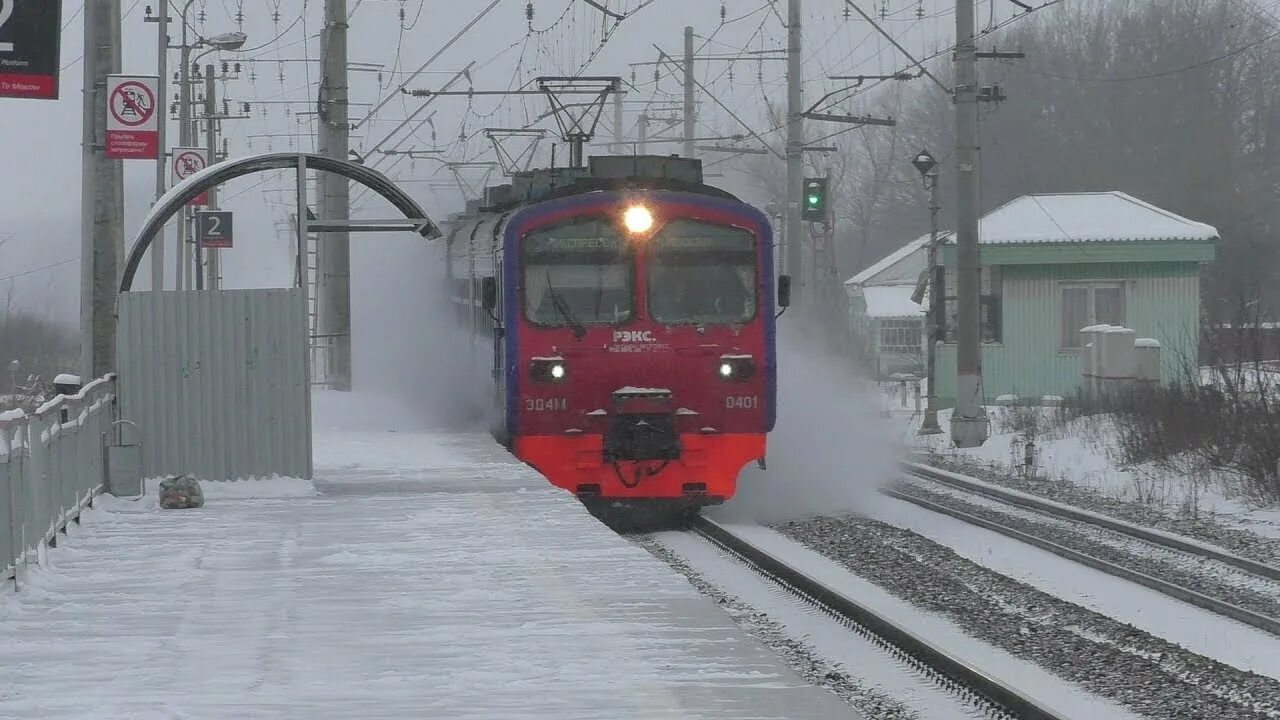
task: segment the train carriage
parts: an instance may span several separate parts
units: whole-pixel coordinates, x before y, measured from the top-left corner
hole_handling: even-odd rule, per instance
[[[700,161],[671,157],[591,157],[588,166],[517,173],[511,185],[488,189],[484,202],[449,220],[447,273],[456,319],[492,352],[491,385],[483,390],[494,437],[556,485],[576,495],[598,514],[622,511],[685,512],[732,498],[741,468],[754,461],[763,464],[776,410],[775,314],[788,303],[789,279],[776,277],[771,224],[756,208],[702,182]]]

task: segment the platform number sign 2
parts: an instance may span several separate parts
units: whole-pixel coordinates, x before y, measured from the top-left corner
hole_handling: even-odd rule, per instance
[[[61,2],[54,0],[0,0],[0,98],[57,99],[59,94],[58,81],[60,72]]]
[[[5,25],[11,20],[14,13],[14,0],[0,0],[0,31],[3,31]],[[0,41],[0,52],[11,53],[15,51],[15,46],[13,42],[5,41]]]
[[[233,220],[232,213],[228,211],[204,211],[196,213],[197,237],[203,248],[231,248],[233,244]]]

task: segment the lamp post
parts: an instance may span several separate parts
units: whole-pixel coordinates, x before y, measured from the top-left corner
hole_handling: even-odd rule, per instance
[[[936,344],[941,326],[942,300],[938,295],[942,284],[939,275],[942,269],[937,263],[938,235],[937,217],[940,207],[938,200],[938,170],[936,161],[927,150],[921,150],[911,162],[921,175],[925,187],[930,193],[929,207],[930,217],[930,239],[927,256],[927,266],[929,289],[929,304],[926,316],[926,376],[927,404],[919,435],[938,434],[942,432],[937,420],[936,367]]]
[[[247,35],[242,32],[232,32],[212,36],[208,38],[198,37],[193,44],[188,38],[189,24],[187,20],[187,13],[195,0],[188,0],[182,11],[182,44],[176,47],[181,51],[179,81],[179,147],[191,147],[193,143],[193,129],[191,105],[191,83],[190,76],[193,63],[208,53],[222,50],[231,51],[239,50],[247,42]],[[198,290],[203,289],[204,282],[199,267],[193,268],[186,236],[189,223],[189,213],[185,209],[178,230],[178,242],[179,248],[177,265],[179,289],[192,287],[192,270],[194,269],[194,287]],[[193,61],[191,57],[191,51],[203,47],[209,48]],[[208,165],[216,164],[212,156],[208,158]]]

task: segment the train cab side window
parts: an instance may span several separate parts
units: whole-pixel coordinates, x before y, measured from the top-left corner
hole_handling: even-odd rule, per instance
[[[557,327],[594,324],[616,324],[630,319],[634,313],[634,258],[630,248],[611,220],[603,218],[587,218],[531,232],[522,239],[524,317],[534,325]]]

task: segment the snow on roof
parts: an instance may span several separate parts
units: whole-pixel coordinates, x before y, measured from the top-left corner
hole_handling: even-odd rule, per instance
[[[1219,234],[1214,227],[1182,217],[1118,191],[1028,195],[1019,197],[992,211],[980,219],[980,244],[1017,244],[1083,242],[1129,242],[1175,240],[1217,240]],[[955,232],[948,232],[945,242],[954,244]]]
[[[916,317],[925,314],[924,307],[912,301],[912,296],[915,290],[915,285],[888,285],[884,286],[866,286],[862,291],[866,306],[866,314],[870,317],[879,318]]]
[[[876,277],[896,264],[907,258],[915,252],[926,248],[930,240],[930,235],[926,235],[910,242],[869,266],[845,281],[844,285],[862,285],[872,281]]]

